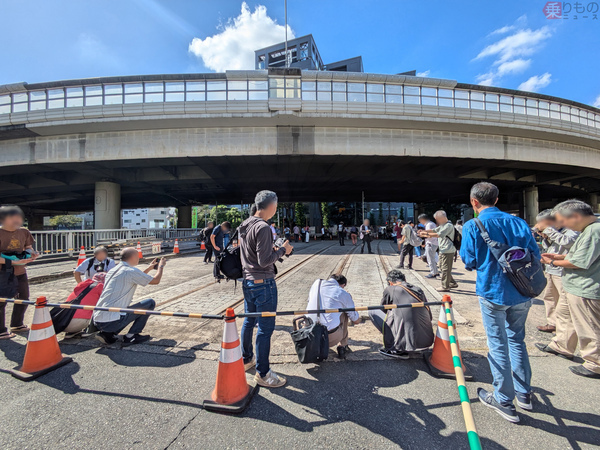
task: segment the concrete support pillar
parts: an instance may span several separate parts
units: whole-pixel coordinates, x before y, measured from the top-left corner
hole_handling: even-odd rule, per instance
[[[30,214],[26,214],[27,222],[27,226],[30,231],[39,231],[44,230],[44,216],[41,214],[36,214],[32,213]]]
[[[536,222],[536,217],[539,212],[538,190],[539,189],[535,186],[525,188],[523,192],[524,208],[524,218],[529,225],[534,225]]]
[[[120,185],[116,183],[103,181],[95,183],[94,229],[121,229],[121,189]]]
[[[598,194],[596,193],[592,193],[590,194],[589,195],[589,202],[593,209],[594,213],[599,213],[600,210],[599,205],[599,201]]]
[[[177,224],[177,228],[192,228],[192,206],[179,206],[178,209]]]

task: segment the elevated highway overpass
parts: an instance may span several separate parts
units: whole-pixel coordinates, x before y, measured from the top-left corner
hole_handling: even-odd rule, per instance
[[[0,86],[0,202],[21,204],[34,212],[96,210],[96,227],[118,228],[118,209],[169,204],[185,209],[196,203],[249,203],[258,189],[273,188],[284,201],[359,200],[362,190],[371,201],[466,202],[468,189],[475,180],[491,180],[502,188],[502,204],[531,216],[540,208],[570,197],[585,198],[597,208],[600,185],[600,109],[559,98],[511,90],[465,84],[450,80],[393,75],[272,69],[211,74],[190,74],[100,78],[32,84],[20,83]]]

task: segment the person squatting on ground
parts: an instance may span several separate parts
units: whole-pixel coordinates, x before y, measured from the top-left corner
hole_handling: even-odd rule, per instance
[[[565,302],[559,300],[556,310],[556,335],[549,345],[535,344],[540,350],[566,358],[571,360],[579,342],[581,356],[584,361],[583,365],[572,366],[568,367],[574,374],[591,378],[600,379],[600,222],[594,214],[590,205],[578,200],[568,200],[557,205],[553,211],[559,223],[570,229],[581,233],[566,255],[547,253],[542,254],[542,262],[563,269],[562,284],[567,297]]]
[[[424,256],[426,259],[430,272],[425,278],[436,278],[439,274],[437,263],[438,237],[429,237],[425,239]],[[425,231],[430,231],[436,228],[435,224],[432,222],[426,214],[422,214],[418,216],[418,220],[423,226]]]
[[[108,257],[108,251],[106,247],[101,246],[94,248],[94,256],[86,259],[75,269],[73,273],[75,279],[78,284],[85,280],[93,278],[96,273],[107,272],[117,266],[116,262]]]
[[[275,263],[283,256],[292,252],[293,248],[286,240],[281,248],[274,248],[271,229],[267,222],[276,214],[278,201],[277,196],[274,192],[265,190],[260,192],[255,196],[256,213],[241,224],[239,230],[241,259],[244,279],[242,284],[245,304],[245,312],[274,312],[277,308],[277,288],[275,280]],[[285,385],[286,381],[284,377],[278,375],[270,369],[269,358],[271,343],[271,338],[275,325],[275,317],[246,317],[241,330],[242,350],[243,359],[246,370],[256,366],[255,381],[262,386],[275,388]],[[257,323],[259,327],[256,334],[255,357],[252,344],[253,330]]]
[[[34,240],[29,230],[23,227],[25,217],[23,211],[17,206],[1,206],[0,211],[0,269],[3,273],[0,279],[0,287],[1,295],[5,297],[29,300],[29,284],[25,265],[33,261],[40,256],[33,248]],[[10,325],[10,333],[5,325],[5,316],[6,302],[0,302],[0,339],[10,339],[15,337],[15,333],[24,333],[30,330],[23,322],[27,305],[13,304]]]
[[[134,296],[137,286],[156,285],[160,283],[166,263],[164,258],[153,260],[147,268],[143,271],[136,267],[139,263],[138,251],[134,248],[130,247],[121,250],[121,262],[113,269],[106,276],[103,290],[97,305],[101,307],[107,307],[154,310],[156,303],[151,299],[147,299],[135,304],[130,304]],[[150,316],[125,313],[102,311],[94,311],[93,318],[94,325],[98,328],[99,332],[95,337],[106,346],[118,341],[117,335],[128,325],[133,322],[129,331],[123,338],[124,345],[138,344],[150,340],[150,336],[141,334]],[[157,269],[156,276],[148,275],[153,269]]]
[[[203,260],[205,264],[211,263],[213,255],[213,247],[211,238],[214,227],[214,222],[210,221],[205,228],[201,231],[201,237],[205,244],[206,252]]]
[[[313,283],[309,295],[307,310],[350,308],[356,308],[351,295],[345,289],[348,280],[342,275],[334,274],[327,280],[318,280]],[[348,345],[348,332],[349,320],[356,324],[361,324],[361,319],[357,311],[344,313],[328,313],[320,314],[319,317],[315,314],[308,315],[314,322],[318,321],[327,327],[330,348],[337,346],[337,352],[340,359],[345,359],[347,354],[352,352]],[[318,307],[319,301],[317,300],[320,292],[320,308]]]
[[[94,311],[77,309],[75,310],[64,310],[58,307],[51,309],[51,314],[56,334],[65,331],[65,339],[69,339],[77,337],[84,337],[84,330],[89,327],[93,312]],[[106,272],[98,272],[91,278],[85,280],[77,284],[73,291],[67,298],[66,303],[71,303],[80,297],[79,305],[86,306],[96,306],[102,293],[106,275]],[[64,314],[71,314],[71,319],[65,324],[59,317]],[[58,312],[58,316],[53,315]]]
[[[566,255],[580,234],[559,225],[552,214],[552,210],[548,209],[539,213],[536,218],[536,224],[533,229],[542,239],[541,244],[544,252],[553,254]],[[546,312],[546,324],[536,327],[539,331],[551,333],[556,330],[555,310],[559,301],[566,302],[566,294],[562,285],[562,281],[563,269],[549,264],[545,264],[545,272],[547,284],[541,299],[544,300]]]
[[[424,238],[437,238],[439,247],[439,269],[441,273],[441,282],[442,286],[438,291],[443,292],[447,292],[458,286],[452,275],[453,262],[455,258],[456,249],[453,242],[456,231],[453,225],[449,221],[445,211],[439,210],[434,214],[434,218],[439,226],[431,230],[420,231],[419,235]]]
[[[362,240],[361,251],[363,255],[364,251],[365,244],[367,244],[369,254],[373,253],[371,248],[372,234],[372,227],[370,226],[370,222],[367,218],[360,227],[360,239]]]
[[[386,311],[380,310],[372,310],[368,312],[373,324],[383,335],[384,347],[379,350],[382,355],[400,359],[408,359],[410,352],[421,351],[430,347],[434,341],[434,336],[432,324],[432,316],[429,308],[418,307],[420,308],[399,308]],[[392,304],[401,305],[427,301],[423,291],[418,287],[406,282],[404,274],[399,270],[392,270],[387,275],[388,286],[384,290],[381,305],[387,305]]]
[[[476,290],[479,300],[483,324],[487,337],[488,359],[493,379],[494,392],[489,392],[482,388],[477,390],[480,401],[497,412],[509,422],[519,422],[519,417],[513,402],[516,396],[517,405],[526,410],[532,410],[531,387],[531,368],[525,341],[525,326],[532,299],[521,294],[506,275],[484,241],[474,219],[463,225],[463,237],[460,255],[467,271],[477,270]],[[474,184],[470,193],[470,203],[489,234],[490,239],[506,244],[510,247],[515,246],[528,249],[534,257],[541,258],[538,246],[528,225],[524,220],[501,211],[495,206],[498,200],[499,191],[495,185],[485,182]]]

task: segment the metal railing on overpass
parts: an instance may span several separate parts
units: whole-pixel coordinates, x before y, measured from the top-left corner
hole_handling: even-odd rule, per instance
[[[84,108],[123,105],[123,113],[129,104],[135,110],[135,104],[165,105],[160,111],[168,111],[167,105],[217,104],[227,102],[265,102],[275,100],[295,100],[318,104],[362,104],[401,105],[438,108],[442,111],[476,111],[482,113],[494,113],[517,119],[539,119],[550,127],[553,123],[568,125],[577,124],[593,135],[600,136],[600,114],[596,108],[559,98],[511,90],[459,84],[452,80],[391,75],[303,71],[300,76],[271,75],[264,71],[231,71],[224,74],[196,74],[73,80],[33,85],[19,84],[0,86],[0,115],[15,116],[8,122],[14,124],[27,119],[23,114],[63,109],[73,111]],[[0,124],[6,121],[0,117]]]
[[[73,256],[77,254],[82,245],[87,251],[99,245],[106,245],[138,240],[149,240],[162,241],[179,238],[191,237],[198,233],[198,229],[179,228],[177,229],[115,229],[93,230],[69,230],[47,231],[33,231],[31,232],[35,240],[34,248],[43,255],[66,255]]]

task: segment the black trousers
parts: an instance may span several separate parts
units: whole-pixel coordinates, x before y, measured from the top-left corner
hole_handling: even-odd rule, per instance
[[[345,233],[343,232],[338,232],[338,236],[340,245],[343,246],[345,245],[344,241],[345,237]]]
[[[215,278],[221,278],[222,276],[217,266],[216,262],[215,260],[215,263],[213,269],[213,274]],[[221,251],[218,251],[214,250],[215,258],[217,260],[219,256],[221,253]]]
[[[364,248],[366,243],[368,248],[368,253],[372,253],[371,244],[371,237],[367,235],[362,239],[361,253],[364,253]]]
[[[205,252],[204,262],[209,262],[212,260],[213,252],[213,247],[205,244],[206,248],[206,254]]]
[[[408,254],[408,268],[412,270],[414,248],[412,245],[408,244],[405,242],[403,245],[400,259],[400,263],[399,267],[403,269],[404,265],[405,258]]]
[[[10,325],[12,327],[17,327],[22,326],[25,313],[28,305],[17,304],[13,304]],[[29,300],[29,286],[27,274],[17,275],[18,286],[16,298],[23,300]],[[5,311],[7,303],[1,301],[0,306],[0,333],[3,333],[7,331],[5,324]]]

